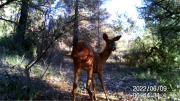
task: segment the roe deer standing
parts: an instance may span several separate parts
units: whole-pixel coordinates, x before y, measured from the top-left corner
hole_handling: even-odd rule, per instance
[[[73,100],[75,101],[75,95],[77,86],[78,78],[79,74],[81,70],[82,69],[86,71],[87,71],[87,82],[86,89],[88,92],[91,100],[96,100],[95,93],[95,82],[93,77],[93,73],[97,73],[98,75],[103,89],[106,97],[106,100],[108,100],[106,92],[103,81],[102,76],[102,74],[103,66],[110,55],[112,51],[114,51],[116,49],[115,45],[115,41],[118,41],[120,39],[121,35],[116,37],[112,39],[108,39],[108,37],[106,33],[103,34],[103,39],[105,40],[106,44],[106,46],[104,50],[100,53],[96,53],[94,52],[83,42],[78,43],[74,49],[72,53],[74,65],[74,76],[75,74],[73,88],[72,92],[73,96]],[[93,83],[94,97],[94,99],[92,93],[90,89],[91,79]]]

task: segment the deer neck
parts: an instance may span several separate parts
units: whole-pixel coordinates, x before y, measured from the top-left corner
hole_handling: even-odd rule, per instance
[[[102,58],[105,63],[106,61],[109,57],[112,51],[113,50],[111,50],[106,46],[104,50],[100,53],[99,52],[100,58]]]

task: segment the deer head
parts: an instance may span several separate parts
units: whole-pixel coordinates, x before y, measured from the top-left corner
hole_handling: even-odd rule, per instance
[[[114,39],[109,39],[106,33],[103,34],[103,39],[104,39],[106,43],[106,47],[108,50],[115,51],[116,50],[115,41],[118,41],[121,37],[121,35],[113,38]]]

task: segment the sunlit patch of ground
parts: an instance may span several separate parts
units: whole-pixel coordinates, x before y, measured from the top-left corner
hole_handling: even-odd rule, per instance
[[[39,64],[36,64],[31,70],[32,85],[37,92],[36,93],[33,99],[36,100],[72,100],[72,93],[71,95],[74,78],[73,66],[72,59],[68,56],[64,56],[64,60],[63,61],[59,61],[57,64],[53,65],[44,66]],[[150,74],[146,71],[141,70],[137,68],[130,68],[125,65],[125,64],[118,62],[116,61],[118,60],[109,59],[105,65],[104,67],[103,74],[103,79],[108,96],[108,98],[112,101],[116,101],[123,100],[121,101],[137,100],[141,100],[133,97],[133,86],[151,86],[158,85],[158,84],[155,79],[156,79],[155,75],[151,74]],[[0,68],[0,74],[4,76],[4,70],[6,70],[13,79],[15,78],[19,78],[24,84],[25,86],[25,77],[21,76],[20,69],[24,69],[24,65],[18,65],[14,67],[13,66],[17,64],[10,64],[7,59],[6,61],[1,62],[0,66],[2,66],[2,68]],[[90,100],[89,96],[86,90],[86,85],[87,75],[86,71],[81,71],[78,82],[78,86],[77,90],[76,99],[77,101],[82,100]],[[96,86],[96,96],[98,101],[101,101],[106,99],[103,91],[97,74],[94,74],[95,78]],[[42,79],[38,80],[45,71],[48,66],[48,69]],[[5,77],[5,81],[6,80],[10,79],[6,76]],[[146,100],[149,98],[141,98],[141,99]],[[5,96],[3,93],[0,95]],[[154,100],[158,100],[156,99],[151,99]],[[0,99],[2,99],[1,96]],[[16,74],[15,76],[13,75]]]

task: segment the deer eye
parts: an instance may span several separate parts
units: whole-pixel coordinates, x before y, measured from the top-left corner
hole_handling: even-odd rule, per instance
[[[109,45],[112,43],[108,42]]]

